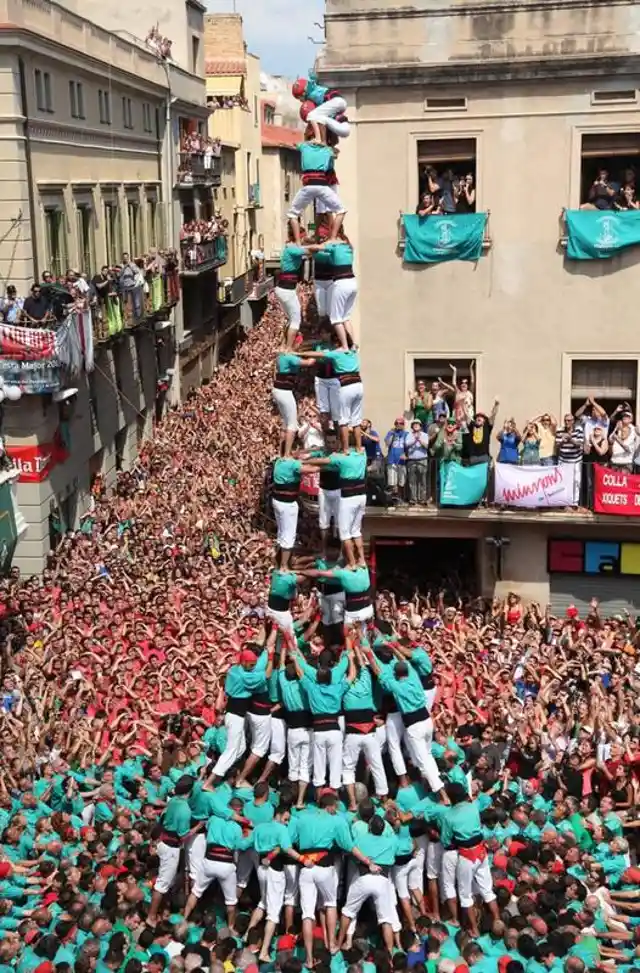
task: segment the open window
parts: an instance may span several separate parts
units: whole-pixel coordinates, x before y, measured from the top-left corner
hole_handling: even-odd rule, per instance
[[[581,156],[581,174],[580,203],[592,205],[599,209],[617,209],[638,208],[630,203],[636,202],[637,191],[636,184],[640,176],[640,130],[636,132],[586,134],[582,135]],[[625,192],[625,186],[632,188],[632,193]]]
[[[434,213],[476,212],[476,159],[477,147],[475,138],[448,138],[446,139],[426,139],[418,141],[418,175],[419,195],[418,206],[424,208],[434,204]],[[425,195],[431,198],[425,199]]]
[[[471,382],[472,374],[472,365],[473,359],[469,358],[441,357],[443,358],[416,358],[413,363],[414,381],[414,389],[418,389],[419,383],[424,383],[427,391],[435,392],[431,385],[441,380],[449,386],[454,386],[452,370],[453,365],[456,370],[456,381],[459,387],[461,381],[465,380],[470,383],[470,389],[475,397],[475,384]],[[453,392],[445,396],[451,407],[453,399]]]
[[[638,419],[638,362],[634,360],[573,360],[571,364],[571,410],[574,415],[585,404],[585,400],[592,397],[610,416],[620,404],[628,403],[634,415],[634,421]]]

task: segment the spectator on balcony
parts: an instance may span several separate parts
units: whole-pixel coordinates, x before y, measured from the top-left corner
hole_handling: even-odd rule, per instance
[[[507,464],[517,465],[520,459],[519,448],[522,438],[516,426],[515,420],[511,418],[505,421],[502,430],[498,433],[496,437],[500,445],[497,462]]]
[[[455,191],[456,213],[474,213],[476,209],[476,192],[474,184],[474,178],[472,174],[467,174],[456,184]]]
[[[51,271],[46,270],[42,272],[42,286],[51,284],[55,282],[55,278]]]
[[[367,464],[369,465],[376,460],[380,458],[382,454],[380,442],[380,437],[376,430],[372,429],[372,424],[370,419],[364,418],[361,424],[362,436],[362,442],[367,458]]]
[[[583,505],[590,510],[593,506],[593,487],[594,483],[593,468],[594,464],[604,465],[608,462],[610,449],[606,431],[597,425],[585,440],[583,462]]]
[[[28,326],[39,327],[53,319],[49,295],[44,292],[39,283],[34,282],[30,290],[30,295],[25,299],[21,314],[21,322]]]
[[[538,428],[535,422],[528,422],[525,427],[519,447],[521,465],[540,465],[540,446],[541,442]]]
[[[637,201],[635,185],[625,184],[614,204],[615,209],[622,211],[635,210],[640,209],[640,202]]]
[[[588,201],[581,205],[580,209],[614,210],[615,201],[619,193],[619,185],[611,181],[608,170],[604,168],[599,169],[596,177],[589,190]]]
[[[214,148],[212,143],[208,141],[204,148],[203,159],[204,169],[209,170],[212,168],[214,155]]]
[[[387,484],[394,497],[399,498],[403,497],[406,480],[406,460],[405,443],[406,433],[404,417],[400,416],[395,420],[393,428],[388,431],[384,441],[387,448]]]
[[[592,433],[595,428],[600,428],[607,434],[609,426],[609,418],[605,409],[595,401],[593,397],[589,396],[581,407],[576,411],[575,416],[577,424],[581,426],[584,432],[585,442],[590,439]]]
[[[428,190],[434,197],[442,214],[452,214],[456,212],[455,191],[456,180],[452,170],[448,167],[439,177],[434,167],[430,166],[426,168],[427,184]]]
[[[421,217],[426,217],[430,215],[439,215],[442,211],[432,192],[425,192],[421,194],[420,200],[416,209],[416,213]]]
[[[434,397],[432,392],[427,390],[424,380],[418,380],[415,391],[409,391],[409,406],[415,420],[419,421],[426,432],[433,419],[433,411]]]
[[[488,416],[482,412],[478,412],[474,420],[470,422],[464,435],[464,446],[469,465],[477,465],[490,462],[490,443],[491,435],[499,407],[499,402],[496,398],[491,412]]]
[[[462,456],[464,443],[462,431],[457,424],[454,416],[450,416],[445,419],[441,416],[438,421],[439,429],[433,447],[433,453],[440,461],[446,463],[453,462],[458,464],[462,464]]]
[[[411,430],[405,436],[407,496],[408,502],[412,505],[418,504],[423,505],[427,503],[428,479],[429,436],[424,430],[420,420],[414,419],[411,424]]]
[[[574,417],[571,413],[567,413],[564,418],[564,425],[562,429],[557,429],[555,434],[556,450],[557,459],[559,463],[578,463],[582,461],[584,450],[584,431],[582,427],[576,424]]]
[[[70,290],[75,289],[83,299],[87,299],[90,291],[90,286],[82,274],[77,270],[69,268],[66,275],[66,283]]]
[[[0,312],[2,315],[2,319],[5,323],[14,324],[19,321],[21,312],[23,307],[23,300],[17,296],[17,291],[15,285],[7,285],[5,297],[0,302]]]
[[[557,419],[551,413],[543,413],[530,421],[536,426],[540,441],[539,453],[540,457],[540,465],[545,466],[555,465],[556,461],[556,443]]]
[[[462,378],[458,383],[457,374],[457,367],[449,363],[452,371],[452,385],[447,384],[440,377],[438,380],[443,389],[454,396],[453,412],[457,423],[464,432],[474,418],[474,396],[473,392],[474,382],[474,362],[470,363],[470,379]]]
[[[633,423],[633,417],[630,411],[625,410],[620,413],[612,433],[609,437],[609,442],[611,450],[610,459],[611,467],[623,472],[629,473],[633,472],[635,458],[640,446],[640,438],[637,430]]]
[[[124,299],[131,302],[134,317],[137,319],[142,317],[143,309],[144,275],[141,269],[136,262],[132,260],[129,254],[125,252],[122,257],[122,265],[120,270],[118,283]]]

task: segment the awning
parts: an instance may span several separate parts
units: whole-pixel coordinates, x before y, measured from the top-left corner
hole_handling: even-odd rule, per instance
[[[229,75],[225,76],[208,76],[206,82],[206,92],[207,96],[238,96],[242,94],[242,89],[244,78],[239,75]]]

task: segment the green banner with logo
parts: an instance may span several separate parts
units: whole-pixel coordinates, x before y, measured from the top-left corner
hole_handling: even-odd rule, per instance
[[[567,258],[578,260],[607,259],[624,249],[640,244],[640,210],[623,211],[605,210],[572,210],[565,212],[568,238],[567,243]]]
[[[487,213],[457,214],[435,216],[403,215],[405,238],[404,263],[427,264],[453,260],[476,261],[481,257],[487,217]]]
[[[17,541],[17,534],[13,502],[11,483],[0,484],[0,573],[4,573],[9,570]]]

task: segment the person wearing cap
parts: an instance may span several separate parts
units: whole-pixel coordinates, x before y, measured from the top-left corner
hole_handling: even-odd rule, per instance
[[[169,801],[161,818],[161,830],[157,846],[157,854],[159,858],[158,874],[154,886],[147,922],[151,926],[156,924],[158,911],[164,896],[171,888],[178,871],[181,849],[185,841],[190,835],[192,824],[192,817],[189,797],[194,787],[194,778],[185,774],[176,783],[174,795]]]
[[[317,808],[308,808],[300,812],[291,822],[290,829],[293,842],[299,852],[305,867],[300,871],[300,901],[302,916],[302,930],[308,970],[313,968],[313,932],[317,905],[326,912],[327,946],[333,954],[336,950],[338,874],[335,863],[337,852],[342,851],[353,856],[362,864],[376,874],[379,870],[378,866],[355,845],[346,815],[339,812],[337,797],[332,793],[325,793],[320,796]]]
[[[252,650],[244,649],[239,655],[237,664],[231,666],[227,672],[224,689],[226,700],[225,725],[227,733],[227,741],[225,749],[216,763],[212,773],[217,780],[222,780],[233,766],[244,754],[246,747],[245,722],[250,700],[253,693],[260,690],[266,685],[267,671],[272,664],[272,657],[265,651],[258,657]]]
[[[293,661],[287,661],[288,641],[283,638],[280,653],[280,663],[278,671],[278,681],[282,704],[283,719],[286,727],[288,778],[292,783],[297,785],[297,807],[302,809],[310,778],[311,715],[308,698],[299,680]]]
[[[387,485],[393,496],[399,499],[403,499],[406,482],[406,423],[403,416],[399,416],[395,419],[393,428],[388,431],[384,438],[384,442],[387,449]]]
[[[420,420],[414,419],[411,423],[410,431],[405,434],[406,476],[407,498],[409,503],[413,505],[418,504],[423,505],[427,503],[428,477],[429,437],[424,430]]]
[[[446,793],[451,805],[445,812],[439,823],[442,845],[444,850],[443,871],[443,890],[453,916],[457,915],[457,898],[461,908],[466,914],[471,935],[475,938],[479,935],[477,918],[474,906],[474,894],[478,894],[487,906],[494,920],[499,920],[499,915],[482,828],[479,809],[477,803],[470,801],[468,791],[461,783],[447,784]],[[458,891],[457,897],[455,891],[456,883]]]
[[[341,713],[343,696],[347,686],[346,675],[349,663],[346,653],[333,668],[321,665],[316,669],[308,664],[297,647],[292,654],[297,676],[308,699],[312,720],[313,736],[312,740],[313,754],[313,783],[316,788],[325,786],[328,766],[329,785],[335,792],[340,788],[342,776],[342,735],[339,719]]]
[[[488,464],[491,460],[490,451],[490,446],[492,431],[497,417],[499,402],[496,398],[490,416],[481,411],[477,412],[475,418],[468,423],[467,430],[463,435],[464,453],[470,465]]]
[[[267,664],[259,683],[254,682],[249,702],[247,708],[246,717],[251,737],[251,750],[238,776],[236,783],[236,789],[248,785],[248,778],[262,758],[266,756],[269,750],[271,738],[271,700],[269,694],[269,682],[272,677],[277,630],[274,626],[268,637],[264,654],[267,656]]]
[[[295,98],[303,103],[310,102],[312,106],[306,116],[307,122],[312,126],[314,139],[319,142],[324,140],[322,128],[326,128],[336,136],[340,138],[347,138],[350,133],[350,126],[348,121],[338,121],[339,117],[344,115],[347,109],[347,102],[339,91],[320,85],[314,72],[310,72],[308,78],[299,78],[292,84],[292,93]]]
[[[433,726],[426,708],[424,690],[416,669],[404,659],[394,643],[388,644],[398,660],[394,666],[382,667],[373,652],[369,651],[369,659],[372,669],[383,689],[393,693],[402,717],[406,745],[413,762],[434,793],[443,793],[444,786],[431,750]]]
[[[251,834],[244,836],[242,826],[236,821],[228,821],[213,815],[209,820],[206,833],[206,854],[200,865],[197,877],[185,906],[184,918],[188,919],[206,890],[213,881],[217,880],[221,887],[227,912],[227,921],[229,928],[233,930],[236,916],[237,894],[237,877],[235,859],[236,852],[251,848],[253,838]],[[242,810],[242,802],[236,797],[229,803],[232,810],[238,813]]]

